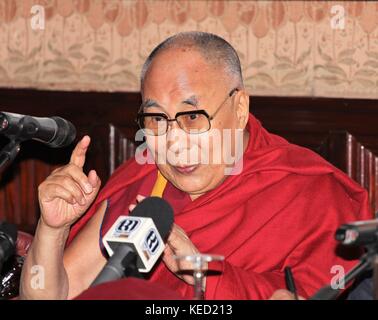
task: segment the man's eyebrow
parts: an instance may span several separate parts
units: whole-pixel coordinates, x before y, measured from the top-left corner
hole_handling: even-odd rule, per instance
[[[148,98],[143,102],[142,103],[140,108],[142,109],[152,107],[157,107],[162,108],[162,107],[157,101]],[[199,103],[199,100],[197,96],[193,95],[188,98],[182,101],[183,104],[187,104],[196,107],[198,107]]]
[[[154,107],[161,107],[155,100],[151,99],[146,99],[143,103],[142,101],[141,109],[145,108]]]
[[[182,101],[183,104],[187,104],[195,107],[198,107],[199,103],[199,100],[197,96],[195,95],[193,95],[188,98]]]

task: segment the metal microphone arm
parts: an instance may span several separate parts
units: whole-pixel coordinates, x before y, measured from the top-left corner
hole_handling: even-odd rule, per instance
[[[22,141],[20,138],[20,134],[21,134],[24,127],[25,117],[18,122],[23,125],[21,125],[17,133],[16,133],[10,137],[10,142],[1,150],[0,155],[0,174],[4,173],[3,172],[10,163],[13,162],[20,150],[20,144]],[[3,129],[5,128],[9,125],[7,120],[6,119],[2,119],[2,123],[0,123],[0,127]]]
[[[20,139],[21,134],[25,131],[30,134],[33,132],[29,131],[27,124],[29,124],[32,118],[28,116],[24,116],[19,122],[20,126],[18,130],[15,134],[10,137],[10,142],[1,150],[0,155],[0,174],[2,174],[5,169],[12,163],[21,149],[20,145],[23,140],[24,139]],[[3,123],[0,124],[2,128],[6,128],[8,124],[7,120],[3,120]]]
[[[360,258],[360,262],[351,270],[345,275],[344,280],[344,288],[334,288],[330,285],[322,288],[313,295],[309,300],[335,300],[348,284],[366,271],[371,270],[373,267],[374,262],[377,258],[377,245],[367,246],[367,252]]]
[[[16,140],[12,140],[1,150],[0,155],[0,175],[4,171],[7,166],[15,159],[20,150],[20,143]]]

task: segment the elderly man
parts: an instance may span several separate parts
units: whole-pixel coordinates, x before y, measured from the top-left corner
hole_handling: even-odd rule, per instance
[[[107,258],[101,244],[101,239],[118,217],[131,211],[137,202],[150,194],[160,195],[173,206],[175,220],[162,258],[147,280],[174,290],[185,298],[193,298],[193,277],[179,271],[192,269],[191,263],[175,260],[173,255],[188,255],[201,252],[223,255],[226,260],[209,263],[204,289],[205,299],[268,299],[275,290],[285,287],[284,268],[291,265],[299,294],[306,298],[332,279],[331,267],[338,265],[348,271],[356,262],[336,255],[337,244],[332,236],[340,224],[369,217],[366,192],[341,172],[309,150],[290,144],[283,139],[267,132],[249,112],[249,97],[244,88],[238,55],[228,42],[214,34],[190,32],[176,35],[166,40],[153,50],[144,65],[141,78],[142,105],[137,119],[145,135],[148,156],[130,160],[119,168],[111,178],[87,213],[79,220],[93,202],[100,188],[100,181],[94,170],[84,175],[83,166],[90,139],[86,136],[79,142],[72,154],[69,164],[54,171],[39,187],[41,216],[33,243],[23,269],[21,291],[22,298],[59,299],[73,298],[89,287],[105,264]],[[43,288],[32,288],[32,265],[42,265],[45,271],[45,284]],[[227,155],[219,159],[218,154]]]

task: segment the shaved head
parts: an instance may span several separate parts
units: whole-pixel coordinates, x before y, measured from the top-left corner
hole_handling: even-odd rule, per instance
[[[217,70],[223,71],[225,79],[228,83],[231,83],[233,87],[243,88],[242,72],[239,58],[235,49],[224,39],[214,34],[203,32],[194,31],[190,32],[182,32],[168,38],[157,46],[151,53],[146,60],[143,66],[141,74],[141,90],[143,93],[144,85],[144,81],[150,67],[155,57],[161,53],[170,49],[179,49],[194,50],[199,52],[209,66],[213,67]]]

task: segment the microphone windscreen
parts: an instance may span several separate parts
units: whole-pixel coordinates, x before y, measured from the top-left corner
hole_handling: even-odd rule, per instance
[[[76,129],[74,125],[70,122],[60,117],[52,117],[52,119],[56,122],[57,128],[57,133],[53,140],[48,143],[48,145],[54,148],[58,148],[65,147],[69,145],[73,142],[76,137]]]
[[[130,214],[130,216],[143,217],[152,219],[161,237],[165,239],[169,233],[173,223],[174,217],[173,210],[168,202],[159,197],[147,197],[136,206],[134,210]]]

